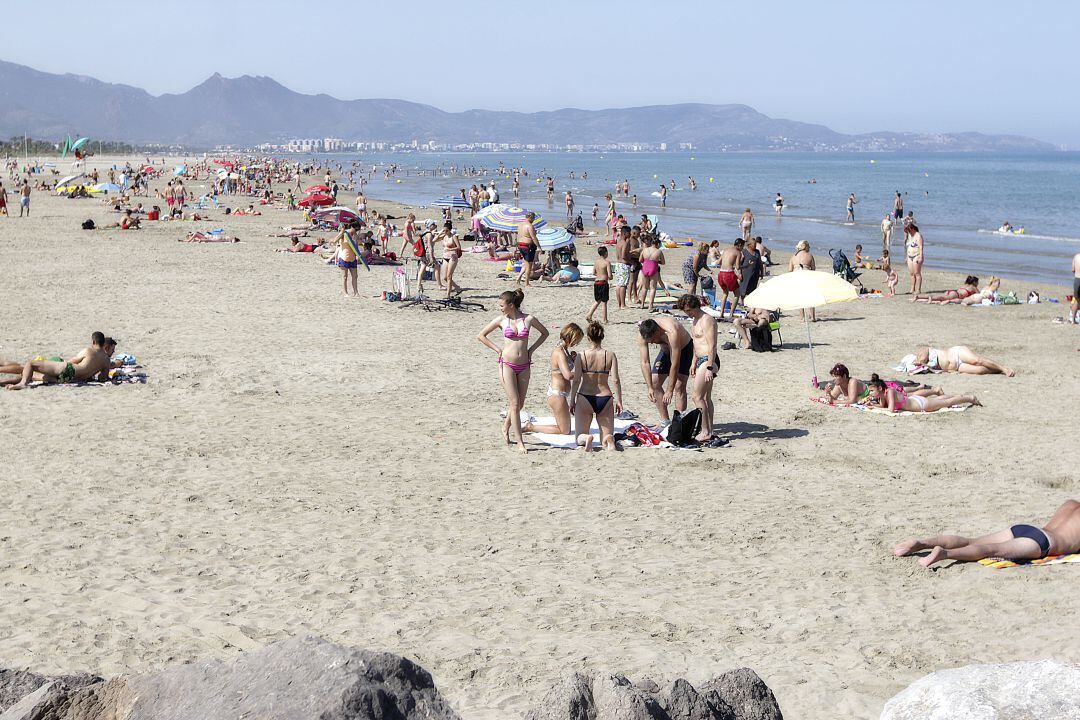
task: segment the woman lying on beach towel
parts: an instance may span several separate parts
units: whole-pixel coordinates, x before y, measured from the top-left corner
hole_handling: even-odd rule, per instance
[[[947,304],[951,302],[960,302],[978,293],[978,278],[974,276],[967,276],[964,283],[961,287],[954,290],[948,290],[939,295],[914,295],[911,302],[919,302],[943,304]]]
[[[1043,528],[1022,524],[1014,525],[1007,529],[972,539],[954,535],[942,535],[925,539],[909,538],[894,547],[894,556],[901,557],[928,550],[929,554],[918,561],[920,565],[927,568],[944,560],[970,562],[992,557],[998,557],[1013,560],[1029,560],[1038,559],[1051,555],[1065,555],[1080,552],[1080,501],[1068,500],[1059,507]]]
[[[830,371],[831,381],[822,387],[826,397],[829,401],[844,404],[867,404],[871,394],[869,383],[859,379],[851,377],[848,368],[843,363],[837,363]],[[897,388],[909,396],[928,397],[945,395],[941,387],[933,387],[909,381],[900,382],[894,381],[885,381],[887,386]]]
[[[186,239],[178,239],[178,242],[195,243],[236,243],[240,242],[239,237],[230,236],[223,233],[208,233],[199,231],[195,231],[189,233]]]
[[[894,413],[904,411],[919,413],[929,413],[945,408],[967,405],[981,406],[981,402],[973,395],[947,396],[943,395],[926,397],[909,393],[897,383],[887,383],[874,374],[869,383],[869,395],[867,404],[877,405]]]
[[[940,304],[946,304],[958,302],[966,306],[978,305],[988,301],[992,302],[997,299],[998,292],[1001,283],[1001,279],[997,277],[991,276],[986,286],[977,293],[961,300],[944,301]]]
[[[1015,376],[1015,371],[979,355],[975,353],[967,346],[953,346],[947,350],[925,346],[918,346],[915,351],[915,364],[934,370],[978,375],[993,374],[1003,374],[1009,377]]]

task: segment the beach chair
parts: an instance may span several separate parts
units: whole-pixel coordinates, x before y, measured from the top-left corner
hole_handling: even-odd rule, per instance
[[[860,274],[853,269],[849,260],[841,249],[830,249],[829,254],[833,261],[833,273],[848,282],[863,287],[863,283],[859,280]]]

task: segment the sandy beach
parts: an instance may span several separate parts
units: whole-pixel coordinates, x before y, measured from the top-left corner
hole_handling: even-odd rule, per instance
[[[427,312],[382,301],[392,269],[360,270],[360,299],[340,295],[340,271],[309,255],[274,253],[289,242],[272,236],[301,215],[264,207],[262,216],[147,223],[139,232],[79,229],[87,217],[104,226],[120,217],[96,200],[71,200],[34,192],[31,219],[0,218],[5,313],[0,321],[0,359],[77,352],[101,329],[146,367],[147,385],[54,387],[0,393],[4,464],[0,518],[0,590],[4,599],[0,667],[117,673],[231,654],[299,633],[404,655],[430,669],[440,689],[466,720],[517,718],[566,670],[586,668],[698,682],[740,665],[754,668],[774,691],[787,718],[876,718],[885,700],[928,672],[964,664],[1050,658],[1080,662],[1076,565],[997,570],[961,563],[929,571],[891,553],[902,537],[947,530],[973,535],[1018,523],[1040,524],[1067,498],[1076,496],[1077,327],[1052,323],[1067,311],[1065,287],[1003,281],[1022,298],[1033,288],[1064,303],[977,308],[912,305],[907,297],[863,299],[821,310],[813,331],[819,377],[842,361],[859,377],[885,374],[918,344],[966,345],[1017,370],[1016,378],[936,375],[929,381],[953,393],[976,393],[985,406],[955,413],[894,417],[813,405],[805,331],[797,315],[783,318],[784,349],[773,354],[723,351],[716,389],[718,430],[731,446],[705,452],[649,450],[585,454],[532,444],[526,457],[504,448],[499,435],[504,398],[493,355],[473,339],[513,281],[496,278],[503,266],[466,254],[456,276],[486,313]],[[606,345],[620,356],[626,407],[655,422],[637,364],[635,323],[645,312],[613,310]],[[526,292],[525,307],[552,330],[585,317],[592,289],[543,284]],[[176,242],[189,231],[223,227],[241,243],[196,245]],[[534,371],[526,408],[545,415],[546,373]],[[925,290],[955,288],[963,278],[927,271]],[[681,251],[670,251],[665,279],[681,282]],[[401,217],[406,208],[374,199],[373,208]],[[882,272],[866,271],[867,286],[883,288]],[[579,245],[583,260],[592,261],[596,248]],[[537,352],[544,368],[554,339]]]

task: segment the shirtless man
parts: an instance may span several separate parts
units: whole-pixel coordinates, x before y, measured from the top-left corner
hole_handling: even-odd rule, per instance
[[[899,543],[894,549],[894,556],[901,557],[928,550],[929,554],[919,559],[919,564],[926,568],[945,560],[968,562],[993,557],[998,557],[1013,560],[1034,560],[1053,555],[1065,555],[1080,552],[1080,500],[1067,500],[1056,511],[1043,528],[1023,524],[1013,525],[1008,529],[973,539],[954,535],[943,535],[925,539],[912,538]]]
[[[598,257],[594,265],[594,303],[586,317],[587,322],[592,322],[594,313],[602,306],[602,324],[606,325],[608,321],[608,314],[609,288],[612,277],[612,267],[607,257],[608,251],[607,246],[600,246],[597,250]]]
[[[915,363],[935,370],[939,369],[944,372],[951,372],[976,375],[1001,374],[1011,377],[1015,376],[1015,371],[979,355],[966,346],[954,346],[947,349],[935,348],[927,346],[918,346],[915,351]]]
[[[522,270],[517,277],[517,284],[521,284],[523,278],[527,287],[531,287],[531,281],[534,263],[537,257],[538,244],[535,227],[533,225],[536,215],[530,211],[519,225],[517,231],[517,246],[523,258]]]
[[[713,436],[713,428],[715,407],[712,396],[713,384],[718,371],[719,361],[717,353],[717,323],[714,317],[702,311],[700,299],[696,295],[684,294],[678,300],[675,307],[687,313],[692,323],[691,331],[693,342],[694,361],[691,366],[690,375],[693,379],[693,387],[692,391],[694,403],[701,413],[701,425],[699,433],[694,439],[700,442],[708,442]]]
[[[674,317],[659,316],[644,320],[638,325],[639,333],[638,343],[641,371],[648,388],[648,399],[655,404],[662,421],[666,423],[670,421],[668,408],[674,396],[677,411],[685,412],[687,404],[686,386],[694,356],[694,338]],[[654,362],[650,363],[649,344],[659,345],[661,349]],[[665,390],[665,379],[670,382]]]
[[[1077,317],[1077,313],[1080,308],[1080,253],[1077,253],[1072,260],[1072,270],[1074,274],[1073,291],[1073,296],[1070,302],[1070,311],[1069,322],[1074,323],[1080,322],[1080,318]]]
[[[853,223],[855,222],[855,206],[858,202],[854,193],[851,193],[847,199],[846,208],[846,222]]]
[[[627,287],[630,281],[630,264],[631,260],[630,249],[630,239],[631,231],[628,226],[623,226],[620,230],[619,236],[615,248],[615,259],[612,271],[613,283],[615,287],[617,304],[617,309],[627,309],[626,299]]]
[[[92,334],[92,343],[70,360],[53,360],[29,361],[20,367],[13,363],[0,365],[0,374],[17,374],[21,372],[21,377],[17,380],[1,380],[0,384],[6,384],[9,390],[20,390],[26,388],[33,378],[34,373],[39,373],[45,382],[51,384],[63,384],[87,380],[97,376],[101,379],[107,379],[110,362],[110,356],[105,350],[106,339],[103,333],[96,331]]]
[[[732,298],[731,317],[734,318],[734,311],[738,294],[741,277],[740,263],[744,242],[743,238],[737,238],[731,247],[725,249],[721,254],[717,280],[717,285],[723,293],[720,303],[721,318],[723,318],[729,294]]]

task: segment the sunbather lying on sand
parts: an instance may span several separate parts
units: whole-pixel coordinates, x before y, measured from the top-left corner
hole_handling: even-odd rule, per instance
[[[981,304],[986,300],[992,301],[996,299],[1001,282],[1000,278],[992,276],[989,280],[986,286],[977,293],[961,300],[952,300],[941,303],[945,304],[959,302],[966,306],[977,305]]]
[[[844,404],[867,404],[871,394],[869,383],[865,381],[850,376],[848,368],[843,363],[837,363],[830,371],[831,381],[821,387],[829,401]],[[887,386],[894,384],[899,387],[909,396],[913,395],[921,397],[942,396],[945,392],[939,387],[932,387],[910,381],[886,381]]]
[[[316,249],[320,249],[325,245],[325,240],[320,238],[313,244],[300,242],[297,237],[293,237],[290,246],[283,248],[277,248],[275,252],[298,253],[314,253]]]
[[[921,566],[928,567],[944,560],[953,560],[967,562],[996,557],[1014,560],[1033,560],[1052,555],[1064,555],[1080,552],[1080,501],[1069,500],[1061,505],[1043,528],[1022,524],[974,539],[955,535],[942,535],[925,539],[912,538],[897,544],[893,551],[897,558],[930,549],[929,554],[918,561]]]
[[[19,377],[0,380],[0,385],[7,385],[9,390],[22,390],[35,378],[35,374],[46,383],[55,384],[62,384],[82,381],[97,377],[102,380],[108,379],[108,372],[111,365],[110,358],[111,353],[106,350],[106,338],[102,332],[93,332],[91,344],[69,360],[58,359],[42,360],[33,360],[22,364],[9,362],[0,363],[0,374],[18,375]],[[115,350],[115,342],[110,349]]]
[[[934,412],[940,409],[965,405],[982,405],[977,396],[970,395],[947,396],[943,395],[926,397],[908,393],[903,387],[896,383],[887,383],[874,374],[868,384],[869,388],[869,396],[866,404],[875,405],[887,409],[893,413],[904,411],[919,413],[925,413]]]
[[[974,276],[967,276],[964,283],[961,287],[954,290],[948,290],[939,295],[914,295],[911,302],[921,302],[943,304],[962,301],[978,293],[978,278]]]
[[[207,233],[199,231],[188,233],[187,239],[178,239],[179,242],[196,243],[237,243],[241,241],[238,237],[230,236],[223,233],[219,234]]]
[[[1011,369],[976,354],[968,346],[953,346],[947,350],[925,346],[918,346],[915,351],[915,362],[931,369],[939,369],[944,372],[954,372],[979,375],[990,374],[1004,374],[1009,377],[1015,376],[1015,372]]]

